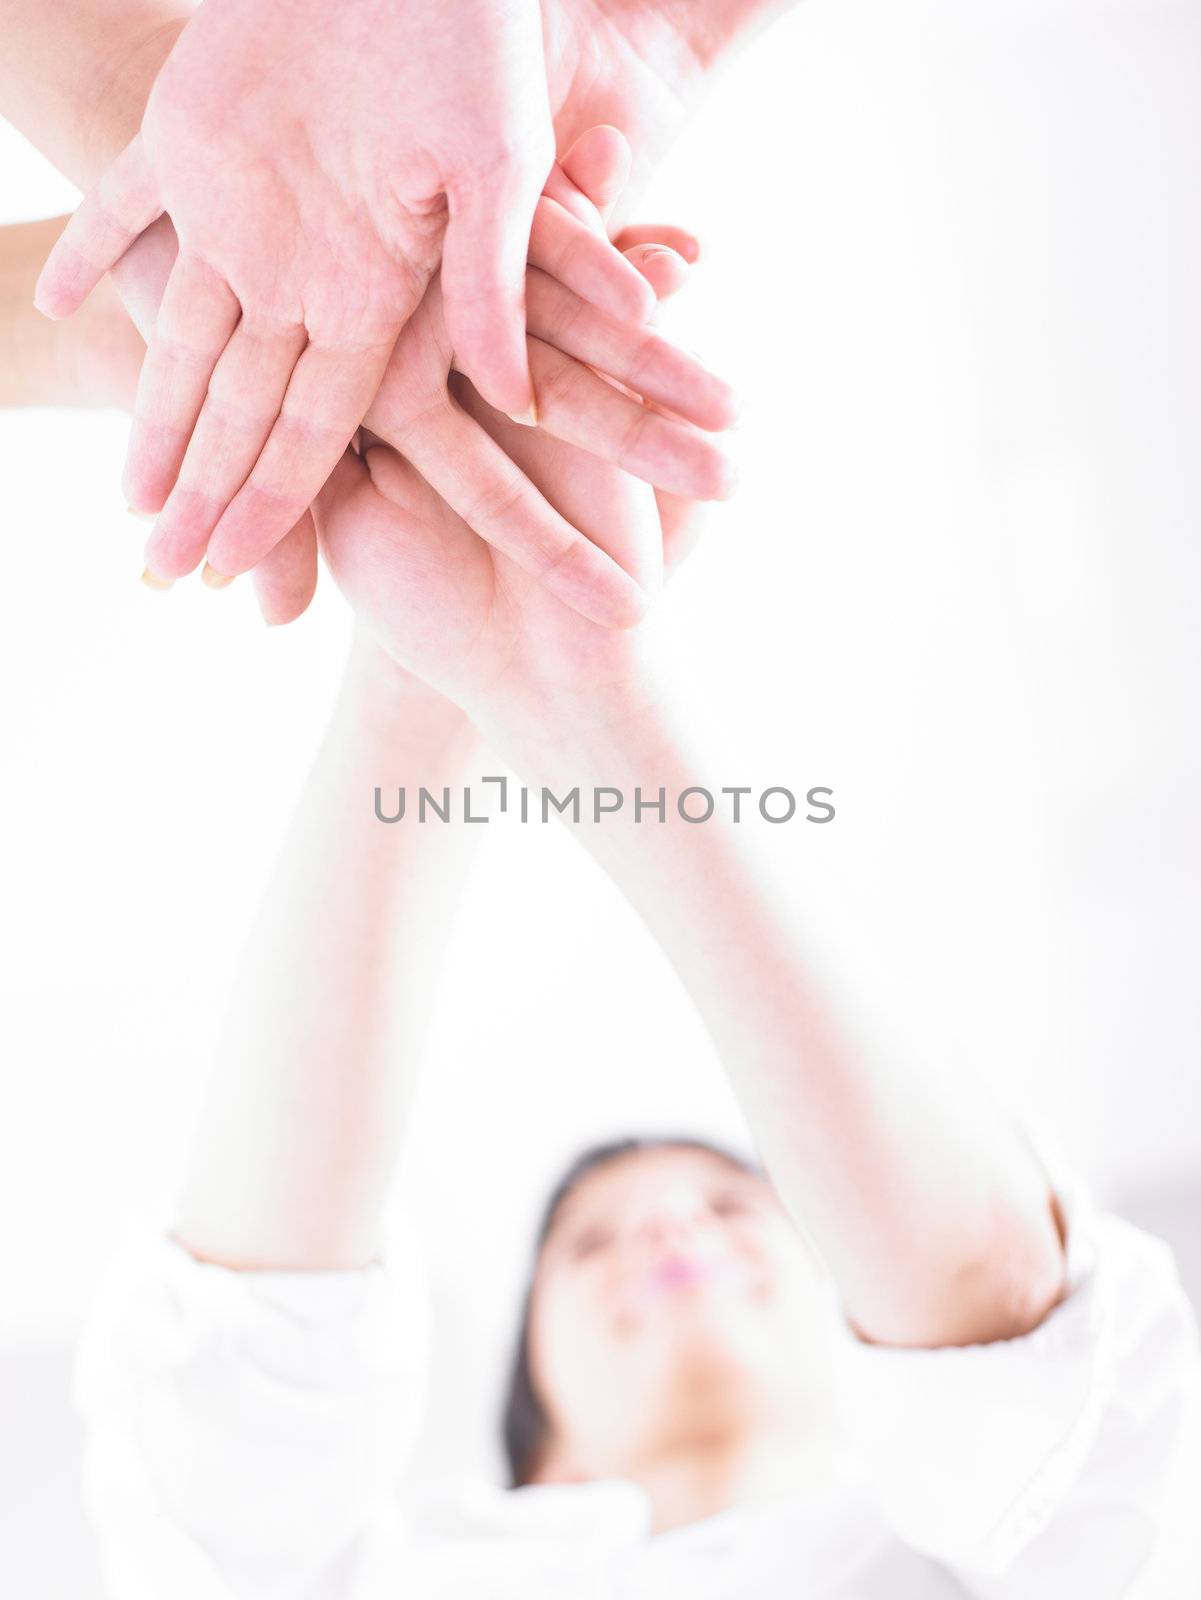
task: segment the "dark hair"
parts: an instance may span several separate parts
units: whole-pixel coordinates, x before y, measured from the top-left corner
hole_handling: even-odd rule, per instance
[[[596,1144],[577,1155],[553,1187],[546,1201],[536,1233],[533,1263],[522,1301],[517,1337],[502,1414],[501,1429],[511,1488],[518,1488],[530,1482],[546,1439],[549,1419],[534,1387],[530,1365],[530,1313],[538,1259],[564,1202],[586,1176],[616,1160],[638,1153],[677,1148],[700,1151],[717,1157],[743,1171],[759,1175],[760,1169],[750,1160],[716,1143],[689,1136],[659,1136],[651,1137],[627,1137]]]

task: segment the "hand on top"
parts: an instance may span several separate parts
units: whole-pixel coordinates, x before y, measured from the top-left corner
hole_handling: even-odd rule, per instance
[[[546,724],[560,707],[567,715],[584,704],[615,709],[630,705],[651,688],[656,630],[649,619],[627,630],[612,630],[561,604],[549,588],[495,542],[483,540],[433,489],[411,461],[381,443],[369,443],[362,457],[347,451],[314,508],[324,558],[368,634],[399,664],[457,703],[484,728],[515,718]],[[648,595],[655,593],[664,573],[685,553],[695,532],[692,506],[682,498],[653,490],[610,462],[540,431],[523,429],[487,406],[465,383],[456,383],[458,402],[474,427],[512,460],[515,469]],[[573,165],[578,184],[593,195],[604,192],[608,153],[594,145],[589,159]],[[669,275],[656,277],[663,294],[678,286],[683,270],[679,255],[668,252]],[[640,230],[642,252],[648,234],[686,244],[678,229]]]
[[[155,219],[166,212],[180,241],[143,372],[126,480],[132,508],[149,513],[162,508],[189,451],[189,470],[218,486],[210,497],[217,554],[252,544],[260,555],[282,538],[318,489],[371,405],[400,331],[415,311],[439,264],[447,332],[459,366],[494,406],[529,421],[533,402],[523,326],[526,259],[617,318],[635,323],[652,309],[654,298],[641,275],[542,189],[555,154],[540,10],[535,0],[467,0],[452,7],[397,7],[388,0],[364,0],[334,10],[313,0],[206,0],[183,30],[154,84],[141,131],[83,204],[46,265],[38,303],[52,315],[66,315]]]

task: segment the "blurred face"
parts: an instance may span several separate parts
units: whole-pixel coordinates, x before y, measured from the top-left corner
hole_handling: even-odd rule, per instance
[[[822,1284],[811,1259],[767,1182],[706,1151],[667,1147],[619,1157],[585,1176],[563,1202],[541,1253],[531,1302],[530,1361],[535,1389],[551,1421],[552,1440],[543,1478],[623,1475],[651,1456],[737,1437],[759,1426],[803,1425],[822,1379]]]

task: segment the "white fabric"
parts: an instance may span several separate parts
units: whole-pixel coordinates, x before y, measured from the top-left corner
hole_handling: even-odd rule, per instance
[[[1194,1600],[1201,1595],[1201,1483],[1196,1476],[1201,1434],[1201,1372],[1194,1321],[1163,1244],[1075,1203],[1069,1221],[1069,1298],[1029,1337],[967,1349],[904,1352],[867,1346],[842,1329],[836,1336],[840,1389],[864,1475],[820,1495],[737,1509],[652,1537],[647,1496],[633,1483],[533,1487],[514,1492],[471,1483],[455,1505],[404,1512],[394,1482],[418,1424],[429,1317],[402,1267],[330,1274],[235,1273],[199,1263],[159,1234],[133,1245],[113,1272],[81,1354],[77,1391],[89,1428],[87,1486],[114,1600],[561,1600],[930,1600],[968,1596],[983,1600]]]

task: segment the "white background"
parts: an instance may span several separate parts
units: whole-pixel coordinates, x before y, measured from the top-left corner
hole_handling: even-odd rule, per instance
[[[1064,0],[828,0],[792,14],[739,62],[663,171],[643,213],[698,227],[709,249],[675,325],[745,392],[741,496],[719,512],[671,601],[715,730],[729,740],[731,781],[834,786],[841,812],[833,827],[780,829],[780,864],[813,908],[815,938],[837,910],[849,980],[860,935],[914,977],[918,1011],[960,1040],[964,1071],[983,1071],[1054,1120],[1103,1196],[1170,1232],[1183,1252],[1201,1224],[1201,539],[1201,14],[1195,4]],[[232,962],[337,681],[348,618],[327,580],[311,613],[288,630],[263,628],[246,582],[217,595],[192,580],[161,597],[137,583],[145,527],[126,518],[118,485],[126,423],[119,415],[25,411],[0,416],[3,527],[0,1059],[0,1568],[27,1600],[90,1593],[72,1499],[73,1441],[64,1388],[70,1342],[121,1217],[168,1192],[197,1104]],[[708,1044],[656,952],[609,889],[552,829],[493,827],[455,943],[408,1167],[445,1314],[432,1471],[493,1467],[496,1394],[535,1208],[552,1173],[581,1142],[624,1129],[738,1130]],[[69,209],[74,192],[0,125],[5,220]]]

